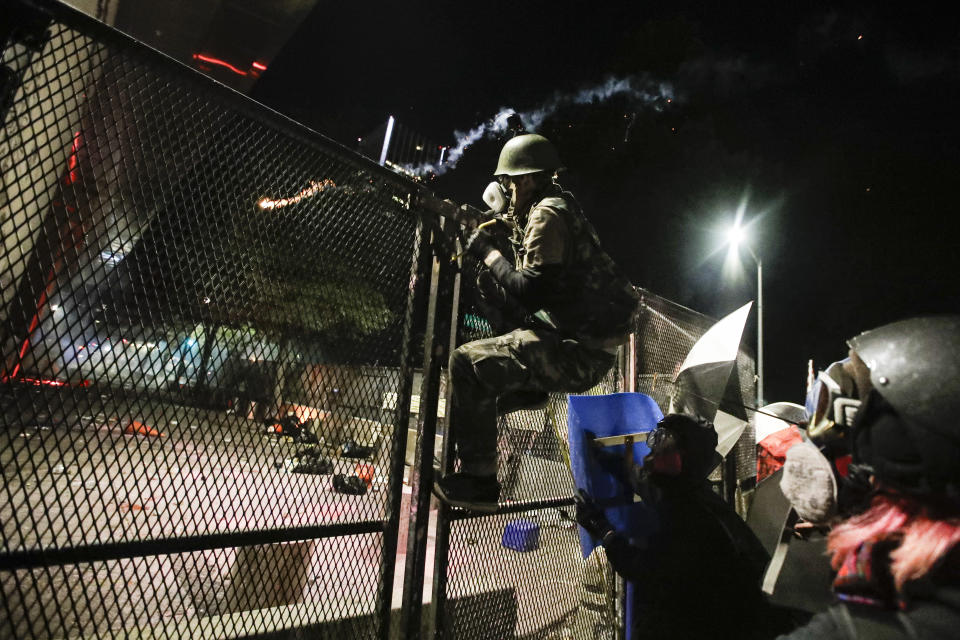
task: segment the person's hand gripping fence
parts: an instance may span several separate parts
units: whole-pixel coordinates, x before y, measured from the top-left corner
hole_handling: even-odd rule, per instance
[[[470,253],[476,257],[482,262],[490,252],[495,249],[492,235],[485,230],[502,221],[498,217],[482,223],[475,228],[468,237],[464,245],[464,250],[453,256],[450,261],[455,261],[463,256],[467,253]]]
[[[575,519],[583,528],[596,538],[605,539],[614,533],[614,528],[601,509],[584,490],[578,489],[574,496],[575,502]]]

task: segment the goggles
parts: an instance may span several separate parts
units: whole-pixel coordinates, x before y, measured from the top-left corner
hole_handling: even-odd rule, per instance
[[[672,440],[675,445],[676,443],[676,436],[671,430],[663,426],[659,425],[647,435],[646,443],[651,452],[656,451],[669,440]]]
[[[826,371],[820,372],[815,382],[807,392],[806,407],[810,419],[807,428],[807,435],[818,445],[842,440],[851,428],[861,405],[861,401],[854,397],[856,389],[853,379],[843,366],[849,359],[832,364]]]

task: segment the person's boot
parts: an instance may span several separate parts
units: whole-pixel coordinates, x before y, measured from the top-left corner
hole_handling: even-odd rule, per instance
[[[492,513],[497,510],[500,490],[500,485],[495,475],[485,476],[474,475],[461,472],[457,472],[443,477],[434,483],[433,491],[438,498],[449,505],[483,513]]]

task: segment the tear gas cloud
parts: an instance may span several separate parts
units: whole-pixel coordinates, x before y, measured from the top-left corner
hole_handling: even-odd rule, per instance
[[[456,141],[449,149],[442,163],[426,163],[419,165],[405,165],[404,170],[420,176],[432,173],[439,176],[455,167],[463,154],[471,145],[484,138],[493,138],[506,132],[508,128],[508,118],[515,113],[519,116],[528,132],[536,132],[544,121],[563,107],[603,102],[615,96],[623,96],[635,102],[637,107],[660,111],[667,101],[674,99],[674,90],[671,84],[644,77],[633,76],[628,78],[609,78],[602,83],[573,93],[556,93],[539,107],[525,111],[502,106],[494,116],[468,131],[455,131],[453,135]]]

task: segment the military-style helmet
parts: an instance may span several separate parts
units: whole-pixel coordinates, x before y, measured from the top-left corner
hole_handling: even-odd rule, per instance
[[[854,459],[870,466],[881,481],[905,491],[917,493],[948,493],[960,499],[960,315],[909,319],[889,324],[859,335],[848,341],[848,345],[869,370],[869,386],[873,388],[857,413],[853,426],[854,437],[853,448]]]
[[[553,172],[563,167],[556,149],[552,143],[544,137],[536,134],[525,134],[516,136],[507,142],[501,151],[497,167],[494,175],[516,176],[544,171]]]

